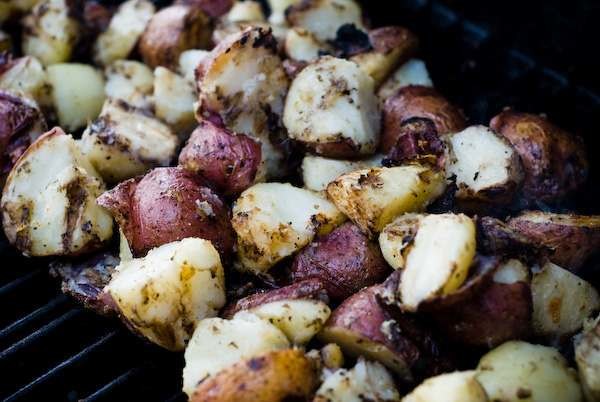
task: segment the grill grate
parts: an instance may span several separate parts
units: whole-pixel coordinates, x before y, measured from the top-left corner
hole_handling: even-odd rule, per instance
[[[127,332],[119,323],[88,312],[60,293],[59,285],[47,275],[46,261],[24,259],[9,248],[5,239],[0,239],[0,253],[3,261],[0,273],[0,304],[4,307],[0,313],[0,372],[4,373],[0,387],[0,398],[10,401],[47,400],[127,401],[131,400],[162,401],[184,401],[185,397],[180,392],[181,355],[167,352],[143,342]],[[593,136],[595,116],[600,109],[600,96],[577,84],[576,80],[543,65],[528,54],[510,47],[490,29],[468,20],[442,2],[422,0],[396,1],[397,9],[390,13],[390,2],[370,2],[375,4],[366,6],[377,25],[393,23],[407,26],[420,36],[422,43],[422,53],[439,90],[461,106],[474,123],[485,123],[504,106],[510,105],[525,111],[546,112],[559,124],[584,136],[590,149],[595,148],[597,139]],[[597,203],[599,188],[591,185],[585,193],[576,198],[577,208],[587,212],[599,212]],[[592,182],[596,182],[599,176],[597,164],[592,171]]]

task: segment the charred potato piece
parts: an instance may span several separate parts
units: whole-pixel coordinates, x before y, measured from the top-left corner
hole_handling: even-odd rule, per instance
[[[405,267],[406,263],[406,256],[410,250],[421,221],[426,215],[422,214],[406,213],[396,218],[383,229],[378,238],[380,249],[385,260],[394,269],[401,269]]]
[[[400,89],[392,96],[386,99],[383,108],[382,149],[384,153],[388,153],[397,142],[400,134],[400,128],[404,120],[415,117],[427,118],[434,122],[437,131],[440,136],[449,133],[458,132],[466,127],[465,119],[462,113],[453,105],[432,88],[428,87],[411,85]]]
[[[588,164],[583,143],[576,137],[554,125],[545,118],[537,115],[516,112],[508,110],[501,113],[493,118],[490,123],[490,127],[509,141],[521,158],[525,175],[522,192],[527,201],[557,201],[580,187],[587,179]]]
[[[240,269],[246,270],[256,273],[266,273],[274,264],[282,259],[295,253],[311,242],[315,235],[328,233],[345,219],[332,203],[314,192],[294,187],[290,184],[274,183],[262,183],[255,185],[244,191],[234,204],[233,211],[232,225],[237,234],[238,256],[241,264]]]
[[[395,26],[388,26],[375,29],[369,32],[369,40],[373,50],[360,53],[351,57],[350,60],[355,62],[366,73],[374,79],[375,87],[379,87],[394,70],[399,65],[405,62],[416,52],[418,45],[418,40],[416,36],[406,28]]]
[[[178,134],[180,138],[185,137],[191,132],[196,123],[194,112],[194,106],[197,96],[193,83],[181,76],[164,67],[157,67],[154,72],[154,92],[153,97],[156,116],[168,124]]]
[[[445,139],[448,145],[449,155],[446,167],[446,173],[448,177],[454,176],[458,189],[455,196],[460,200],[471,201],[480,201],[498,204],[508,203],[512,201],[518,190],[523,177],[523,171],[518,154],[507,141],[484,126],[471,126],[460,132],[447,135]]]
[[[375,155],[370,158],[362,160],[346,160],[334,159],[311,155],[307,155],[303,158],[301,166],[303,180],[305,188],[314,191],[322,191],[326,190],[328,184],[332,182],[341,175],[354,171],[371,167],[380,166],[383,158],[381,155]]]
[[[353,63],[349,61],[326,56],[307,66],[295,78],[291,85],[286,100],[283,121],[290,137],[300,142],[318,154],[338,158],[348,158],[372,154],[376,151],[379,142],[380,114],[372,80]]]
[[[203,177],[223,194],[230,195],[239,194],[254,183],[261,160],[261,144],[248,136],[234,133],[207,120],[203,120],[192,133],[186,145],[182,150],[179,156],[179,165],[190,171]]]
[[[249,0],[239,1],[234,2],[233,7],[229,11],[225,17],[229,22],[262,22],[267,21],[263,12],[261,4],[257,1]]]
[[[575,371],[567,366],[567,362],[556,349],[549,347],[518,341],[510,341],[485,354],[479,362],[477,379],[485,390],[490,400],[513,402],[529,401],[534,402],[582,402],[582,395]]]
[[[167,166],[174,156],[177,144],[177,138],[167,126],[147,112],[129,105],[123,101],[109,99],[104,105],[99,117],[89,125],[82,136],[82,149],[93,165],[107,182],[118,182],[144,173],[155,166]]]
[[[285,400],[307,400],[312,394],[318,383],[318,375],[313,362],[301,350],[293,349],[272,351],[246,360],[242,360],[200,383],[190,398],[190,402],[235,402],[240,401],[277,402]]]
[[[571,270],[577,271],[600,246],[600,217],[568,214],[556,214],[538,211],[527,211],[507,221],[508,226],[532,242],[540,244],[551,251],[549,258],[555,263]]]
[[[440,170],[444,168],[447,161],[447,147],[438,134],[433,122],[428,119],[415,117],[403,121],[399,129],[399,135],[396,143],[390,150],[383,161],[383,166],[393,166],[417,163],[428,166],[430,166],[434,169]]]
[[[383,101],[392,96],[401,88],[412,85],[416,86],[433,87],[433,83],[429,75],[426,65],[422,60],[413,58],[400,65],[380,87],[377,93],[380,100]]]
[[[443,374],[427,379],[402,399],[402,402],[488,402],[487,394],[475,377],[476,371],[467,371],[465,372],[456,372]]]
[[[571,335],[580,329],[587,318],[600,309],[600,296],[597,290],[589,283],[566,270],[552,263],[546,263],[540,272],[534,273],[531,286],[533,298],[533,325],[536,335],[560,337]]]
[[[345,369],[339,369],[327,377],[317,391],[313,402],[351,402],[372,401],[400,401],[400,396],[396,388],[393,378],[385,368],[380,363],[367,361],[361,357],[353,368],[349,370]]]
[[[147,0],[127,0],[121,4],[116,12],[113,16],[106,31],[99,35],[94,45],[94,59],[98,64],[107,65],[118,59],[126,59],[133,50],[151,18],[155,12],[155,8],[152,2]]]
[[[251,313],[241,313],[231,320],[226,320],[219,318],[210,318],[202,320],[197,326],[191,339],[185,351],[185,366],[183,370],[183,391],[191,397],[198,386],[211,379],[219,376],[219,373],[241,361],[258,357],[272,351],[286,349],[290,347],[288,340],[282,332],[267,321],[261,319]]]
[[[139,40],[138,48],[144,62],[151,67],[163,66],[174,70],[178,63],[180,54],[185,50],[197,48],[205,48],[209,45],[211,29],[208,17],[201,9],[189,5],[176,4],[162,9],[152,16]]]
[[[600,320],[598,317],[581,336],[576,342],[575,347],[575,358],[578,368],[580,381],[587,401],[596,402],[600,400]]]
[[[202,319],[214,316],[225,303],[225,285],[223,268],[217,251],[209,241],[196,238],[187,238],[180,241],[163,245],[150,251],[145,257],[121,262],[105,290],[112,298],[118,307],[120,314],[129,325],[149,340],[169,350],[183,350],[195,327]]]
[[[385,262],[376,243],[371,242],[367,236],[355,225],[351,223],[347,223],[340,226],[327,235],[315,241],[301,251],[295,258],[291,268],[291,276],[293,281],[315,278],[323,282],[330,297],[335,301],[341,301],[349,297],[364,287],[374,285],[383,281],[391,271]]]
[[[81,152],[72,137],[66,134],[59,128],[54,128],[36,140],[17,161],[7,179],[0,204],[2,209],[4,230],[8,240],[24,254],[30,256],[75,255],[96,249],[112,237],[112,220],[107,212],[96,204],[95,199],[105,190],[103,181]]]
[[[24,54],[33,56],[40,60],[44,65],[48,65],[65,62],[69,60],[80,33],[80,27],[78,22],[72,17],[69,2],[66,0],[46,0],[37,4],[31,13],[26,16],[23,21],[23,32],[22,45]]]
[[[23,96],[29,97],[37,101],[40,106],[44,108],[48,107],[53,103],[50,94],[51,90],[47,78],[47,73],[44,67],[37,58],[31,56],[27,56],[16,59],[12,59],[10,56],[4,57],[0,56],[0,89],[5,90]]]
[[[108,98],[115,99],[120,99],[133,106],[141,108],[150,108],[150,97],[152,93],[154,85],[154,77],[151,69],[141,62],[130,60],[117,60],[104,69],[106,80],[105,93]]]
[[[366,233],[373,235],[379,232],[396,217],[407,212],[421,211],[431,202],[444,192],[446,183],[442,174],[418,165],[411,165],[388,168],[384,167],[360,170],[345,174],[339,177],[327,186],[327,192],[329,197],[337,207]]]

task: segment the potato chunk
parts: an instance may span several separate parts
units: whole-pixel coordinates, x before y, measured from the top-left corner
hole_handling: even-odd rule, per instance
[[[190,49],[182,52],[179,57],[179,61],[178,72],[191,82],[195,82],[195,70],[201,63],[210,53],[208,50],[194,49]]]
[[[595,402],[600,400],[600,316],[588,324],[590,328],[587,328],[576,342],[575,347],[575,359],[577,363],[579,374],[583,389],[587,401]]]
[[[196,388],[197,384],[244,359],[250,359],[271,351],[289,348],[289,343],[285,335],[276,327],[252,314],[248,313],[241,313],[231,320],[226,320],[218,318],[203,319],[198,325],[185,351],[185,367],[183,371],[183,391],[191,396]]]
[[[151,341],[170,350],[183,350],[195,327],[203,318],[215,316],[225,302],[225,290],[224,273],[218,253],[209,241],[197,238],[187,238],[177,242],[169,243],[148,252],[145,257],[121,262],[105,290],[116,303],[122,316],[134,329]]]
[[[47,107],[53,103],[50,95],[51,89],[48,83],[46,70],[37,58],[30,56],[26,56],[13,60],[9,58],[3,62],[5,63],[0,62],[0,89],[4,90],[28,97],[37,101],[40,106]]]
[[[113,16],[106,31],[99,35],[94,45],[94,58],[97,64],[108,65],[117,59],[126,59],[130,53],[131,53],[155,11],[155,8],[152,2],[147,0],[127,0],[121,4],[116,12]]]
[[[343,174],[362,169],[369,168],[381,165],[383,155],[376,155],[370,158],[362,160],[346,160],[334,159],[311,155],[306,155],[303,159],[301,167],[304,185],[308,189],[314,191],[326,191],[327,185]]]
[[[286,100],[283,121],[291,138],[301,142],[318,154],[340,158],[374,154],[379,142],[380,113],[374,91],[373,80],[352,62],[327,56],[304,68],[296,77],[292,83]]]
[[[284,47],[285,52],[288,58],[298,61],[304,61],[309,62],[317,59],[320,55],[321,51],[327,48],[327,46],[316,39],[310,32],[300,28],[294,28],[287,31]]]
[[[112,236],[112,219],[108,213],[96,204],[95,200],[104,190],[104,184],[96,171],[79,150],[76,142],[59,128],[55,128],[37,139],[26,151],[17,162],[8,177],[3,191],[1,203],[4,230],[9,241],[27,256],[71,255],[80,254],[98,247]]]
[[[367,233],[373,235],[379,232],[397,216],[407,212],[421,211],[431,202],[444,192],[446,183],[442,174],[418,165],[410,165],[388,168],[384,167],[359,170],[341,176],[327,186],[328,196],[340,210]]]
[[[413,58],[409,60],[396,69],[386,81],[382,84],[377,93],[379,99],[383,101],[393,95],[401,88],[411,85],[415,85],[428,87],[432,87],[433,83],[429,75],[426,65],[422,60]]]
[[[419,385],[409,394],[402,399],[402,402],[488,402],[487,394],[479,382],[475,378],[476,371],[467,371],[465,372],[456,372],[444,374],[429,378]]]
[[[315,235],[327,233],[344,220],[343,216],[332,203],[313,192],[295,187],[289,184],[275,183],[265,183],[254,185],[242,193],[233,207],[232,225],[237,234],[238,242],[238,255],[243,269],[258,273],[266,273],[275,263],[299,250],[311,242]]]
[[[520,402],[524,401],[537,402],[582,402],[582,395],[575,371],[567,366],[567,363],[557,350],[553,348],[520,341],[512,341],[503,344],[484,355],[479,362],[477,379],[486,391],[489,398],[493,401]]]
[[[180,138],[185,137],[194,127],[196,123],[193,106],[197,99],[196,91],[192,83],[181,76],[164,67],[157,67],[154,72],[154,103],[156,116],[168,124],[178,134]]]
[[[379,246],[386,261],[393,269],[400,269],[405,267],[406,263],[406,256],[410,250],[421,221],[426,215],[422,214],[406,213],[397,218],[385,227],[379,236]]]
[[[120,99],[133,106],[141,108],[150,108],[150,101],[149,97],[152,93],[154,85],[154,77],[151,69],[141,62],[130,60],[117,60],[105,68],[106,83],[105,88],[106,96],[113,99]]]
[[[248,0],[243,1],[236,1],[225,17],[228,21],[233,23],[238,22],[262,22],[266,21],[260,2],[256,1]]]
[[[400,401],[400,396],[395,386],[393,378],[383,366],[376,362],[370,362],[361,357],[353,368],[349,370],[345,369],[340,369],[328,376],[317,391],[313,402],[359,402],[367,400],[370,401]]]
[[[533,327],[537,335],[552,336],[558,336],[571,335],[580,329],[585,321],[592,313],[600,308],[600,296],[597,290],[589,283],[566,270],[554,264],[549,262],[538,272],[533,275],[531,287],[533,300]]]
[[[303,28],[313,33],[318,40],[323,41],[331,40],[335,39],[338,29],[342,26],[348,24],[353,24],[359,28],[363,27],[362,20],[362,11],[358,3],[353,0],[305,0],[293,5],[285,10],[286,19],[291,26]]]
[[[177,143],[177,138],[169,128],[157,119],[142,110],[133,107],[122,101],[108,99],[105,104],[99,117],[89,125],[82,137],[82,150],[107,182],[118,182],[144,173],[154,166],[166,166],[174,156]]]

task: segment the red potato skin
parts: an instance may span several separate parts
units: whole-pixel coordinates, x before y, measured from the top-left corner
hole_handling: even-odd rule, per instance
[[[327,304],[329,301],[328,293],[323,283],[319,279],[311,278],[312,279],[303,280],[281,288],[260,293],[256,293],[238,300],[234,303],[225,308],[221,315],[224,318],[230,319],[238,312],[244,310],[248,310],[261,305],[268,303],[285,300],[312,299],[322,301]]]
[[[331,299],[335,301],[341,301],[352,295],[361,289],[381,282],[392,272],[383,258],[378,245],[370,241],[368,237],[355,225],[351,223],[345,223],[327,235],[314,242],[301,251],[294,259],[291,270],[292,282],[312,278],[317,278],[323,282]]]
[[[207,120],[202,120],[200,124],[192,133],[186,145],[182,150],[179,156],[179,165],[189,171],[199,175],[209,182],[221,193],[227,195],[239,194],[253,184],[261,159],[261,147],[259,143],[250,137],[243,134],[235,134],[225,128]]]
[[[413,162],[429,165],[437,169],[443,168],[445,161],[445,147],[444,142],[439,138],[434,122],[428,119],[418,118],[411,118],[406,120],[401,124],[400,131],[397,141],[386,156],[383,162],[384,166],[397,166]]]
[[[181,168],[156,168],[141,179],[131,179],[122,183],[99,197],[97,203],[111,212],[121,227],[135,256],[143,255],[153,248],[189,237],[198,237],[211,241],[225,261],[229,260],[234,246],[234,234],[230,224],[229,210],[222,200],[195,175]]]
[[[550,202],[559,200],[580,187],[587,180],[588,164],[583,143],[578,138],[550,123],[546,118],[536,115],[507,110],[492,118],[490,126],[494,131],[506,138],[521,157],[525,175],[522,191],[524,199],[529,202],[542,201]]]
[[[410,118],[418,117],[430,119],[434,124],[439,135],[443,135],[451,132],[458,132],[466,127],[466,122],[462,112],[453,105],[432,88],[421,86],[408,86],[402,88],[395,94],[386,100],[383,107],[383,125],[381,145],[382,151],[387,154],[397,144],[399,136],[402,134],[401,128],[404,121]]]
[[[200,9],[211,18],[217,18],[225,14],[230,10],[233,5],[233,0],[179,0],[174,3],[177,4],[185,4],[190,5],[196,7]]]
[[[393,51],[397,51],[403,56],[398,59],[398,64],[400,64],[408,59],[418,48],[418,38],[410,31],[404,27],[396,26],[387,26],[374,29],[369,32],[369,40],[374,50],[379,53],[387,54]]]

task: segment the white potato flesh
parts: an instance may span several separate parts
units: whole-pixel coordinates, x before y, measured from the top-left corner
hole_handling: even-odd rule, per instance
[[[589,328],[586,328],[581,336],[580,335],[575,344],[575,357],[583,390],[586,397],[586,401],[595,402],[600,401],[600,315],[594,320],[589,320],[588,324]]]
[[[351,143],[357,154],[366,155],[374,153],[378,145],[381,122],[381,115],[375,94],[373,80],[358,68],[354,62],[327,56],[309,65],[298,74],[292,83],[286,100],[283,121],[290,137],[301,142],[325,144],[347,141]]]
[[[287,183],[261,183],[253,186],[243,192],[234,204],[233,209],[232,225],[237,234],[238,242],[238,254],[242,269],[258,273],[263,273],[267,271],[278,261],[298,251],[311,242],[316,235],[327,233],[344,220],[343,216],[333,204],[315,192],[295,187]]]
[[[103,65],[107,65],[118,59],[126,59],[134,48],[149,21],[155,12],[155,8],[152,2],[147,0],[128,0],[120,5],[118,9],[111,19],[108,28],[98,36],[94,45],[94,58],[97,63]]]
[[[154,103],[156,116],[171,126],[176,133],[183,135],[190,132],[196,124],[194,113],[194,104],[197,99],[196,91],[192,82],[164,67],[157,67],[154,72]]]
[[[560,336],[572,334],[581,328],[584,322],[592,313],[600,308],[600,296],[591,284],[568,271],[548,261],[543,267],[541,271],[533,274],[531,286],[533,305],[533,327],[536,334],[547,336]]]
[[[411,85],[415,85],[433,87],[433,83],[429,75],[425,62],[419,59],[410,59],[395,70],[389,78],[382,84],[377,93],[379,98],[383,101],[393,95],[401,88]]]
[[[521,282],[529,283],[530,279],[530,275],[529,268],[519,260],[515,259],[510,259],[503,262],[498,268],[494,274],[493,278],[494,282],[498,283],[507,284],[511,284]]]
[[[74,46],[78,38],[80,27],[77,21],[71,17],[71,11],[67,0],[47,0],[36,5],[30,14],[23,19],[24,30],[22,44],[24,54],[33,56],[40,60],[46,66],[58,63],[66,62],[70,59]]]
[[[105,83],[102,73],[89,65],[74,63],[53,64],[47,68],[48,81],[52,89],[52,100],[61,126],[69,130],[74,130],[85,126],[91,120],[95,119],[101,111],[105,96],[104,89]]]
[[[105,189],[104,183],[93,167],[81,153],[75,140],[57,128],[41,137],[29,147],[13,168],[7,179],[2,196],[1,206],[3,215],[3,226],[8,239],[26,255],[33,256],[74,255],[96,248],[111,237],[113,224],[110,214],[96,204],[95,200]]]
[[[293,27],[301,27],[313,33],[318,40],[323,41],[332,40],[336,38],[337,31],[342,25],[353,24],[359,29],[364,28],[362,21],[362,11],[358,3],[353,0],[306,0],[286,13],[286,17],[289,24]]]
[[[301,167],[302,171],[304,186],[308,189],[314,191],[322,191],[326,190],[328,184],[332,182],[340,176],[350,172],[371,167],[380,166],[383,159],[383,155],[376,155],[367,159],[353,161],[327,158],[319,156],[310,155],[306,155],[303,159]]]
[[[464,372],[456,372],[443,374],[429,378],[419,385],[409,394],[402,399],[402,402],[488,402],[487,394],[479,382],[475,379],[476,371],[466,371]]]
[[[384,366],[379,363],[368,361],[361,357],[353,368],[349,370],[345,369],[339,369],[327,377],[320,387],[317,391],[313,402],[351,402],[374,401],[400,401],[400,396],[395,386],[394,380]]]
[[[118,182],[144,173],[152,167],[168,165],[174,156],[178,141],[170,128],[154,117],[146,112],[135,108],[122,101],[109,99],[106,102],[98,119],[91,123],[82,135],[81,146],[83,151],[105,180],[111,182]]]
[[[244,1],[236,1],[230,10],[227,14],[225,18],[230,22],[262,22],[266,21],[260,2],[249,0]]]
[[[446,137],[449,148],[449,157],[446,166],[447,177],[455,176],[458,189],[456,196],[463,199],[488,199],[492,201],[499,191],[507,192],[516,190],[523,177],[519,156],[509,143],[485,126],[478,125],[469,127],[460,132],[451,134]]]
[[[286,26],[287,22],[285,16],[285,12],[288,7],[295,4],[299,3],[300,0],[267,0],[270,7],[271,13],[269,16],[269,23],[280,26]]]
[[[154,77],[151,69],[141,62],[130,60],[117,60],[106,67],[104,72],[106,78],[105,93],[107,97],[115,99],[120,99],[135,107],[148,108],[151,106],[149,97],[152,95],[154,84]]]
[[[183,350],[200,320],[209,317],[214,317],[226,302],[224,272],[218,253],[210,241],[197,238],[187,238],[182,240],[166,244],[149,251],[146,256],[121,262],[104,291],[110,294],[117,305],[120,313],[134,329],[151,341],[170,350]]]
[[[286,337],[278,328],[250,313],[238,313],[232,321],[219,318],[211,318],[203,320],[199,323],[185,351],[185,366],[183,370],[183,391],[191,396],[199,382],[242,360],[248,359],[271,351],[289,348],[290,345]]]
[[[337,207],[366,233],[374,234],[379,232],[396,217],[404,213],[422,211],[431,202],[441,195],[445,189],[446,181],[442,174],[433,171],[426,167],[415,165],[393,167],[383,167],[360,170],[345,174],[339,177],[326,188],[329,197]]]
[[[483,387],[491,401],[516,402],[582,402],[582,395],[576,373],[573,369],[568,367],[567,362],[557,350],[553,348],[520,341],[510,341],[499,346],[482,357],[477,368],[477,379]]]
[[[50,87],[48,83],[46,70],[37,58],[30,56],[25,56],[16,60],[12,66],[0,75],[0,89],[8,91],[20,95],[33,98],[42,107],[52,105],[52,100],[50,94]]]
[[[206,50],[195,49],[191,49],[182,52],[179,57],[179,73],[191,82],[195,82],[195,73],[196,69],[201,62],[211,53]]]
[[[324,302],[316,300],[307,300],[298,299],[294,300],[284,300],[273,302],[263,304],[248,310],[250,312],[268,321],[280,329],[288,338],[292,344],[301,345],[308,343],[321,329],[331,314],[331,310]]]
[[[406,261],[406,257],[419,227],[420,221],[427,215],[419,214],[407,213],[400,216],[386,226],[380,234],[378,240],[383,257],[390,266],[395,269],[401,269],[405,267]]]
[[[319,41],[308,31],[301,28],[292,28],[287,31],[284,47],[285,52],[288,58],[299,61],[305,61],[309,62],[317,59],[320,55],[321,51],[327,48],[324,44]]]

